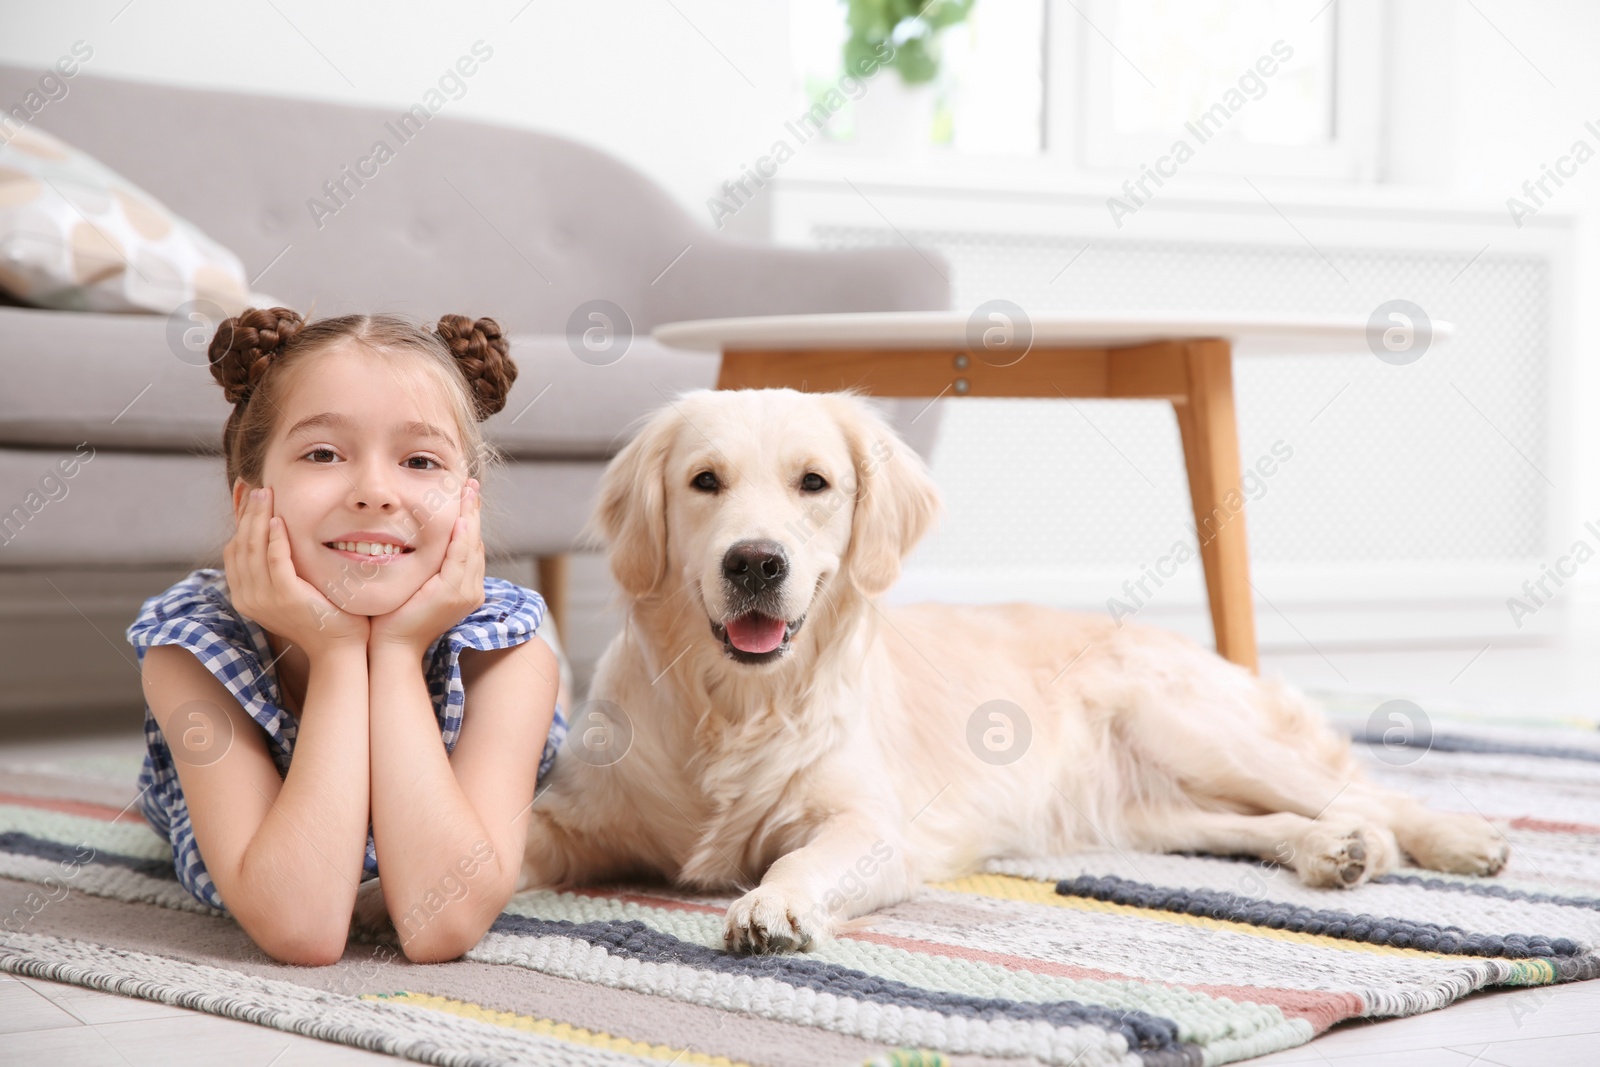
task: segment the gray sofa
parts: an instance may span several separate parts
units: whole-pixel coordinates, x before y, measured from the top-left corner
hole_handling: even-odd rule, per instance
[[[655,346],[648,331],[671,320],[745,314],[944,308],[947,282],[911,248],[834,252],[779,248],[725,237],[694,222],[644,175],[596,150],[542,134],[434,116],[358,187],[346,172],[386,131],[399,112],[169,87],[79,74],[68,95],[37,114],[37,126],[94,155],[241,256],[257,290],[317,316],[355,310],[388,310],[430,320],[445,312],[494,316],[507,328],[520,373],[505,410],[485,423],[486,436],[513,460],[486,488],[486,544],[497,559],[535,557],[552,585],[587,516],[598,475],[638,417],[681,389],[714,384],[716,359]],[[123,632],[141,600],[195,566],[216,565],[232,524],[227,487],[216,449],[228,409],[187,329],[207,325],[159,316],[100,315],[0,306],[0,613],[0,711],[139,702]],[[635,335],[622,358],[602,365],[577,358],[566,333],[576,309],[599,298],[621,307]],[[889,413],[915,447],[927,451],[937,427],[937,411],[910,423],[921,402],[898,402]],[[0,65],[0,102],[23,97],[38,72]],[[338,209],[314,218],[311,198]],[[90,452],[65,478],[61,464]],[[335,200],[324,185],[335,180],[344,186]]]

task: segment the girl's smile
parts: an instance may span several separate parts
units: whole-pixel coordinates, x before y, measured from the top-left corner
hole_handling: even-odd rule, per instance
[[[349,559],[363,563],[370,562],[375,565],[389,565],[400,561],[404,556],[414,553],[415,548],[390,535],[369,531],[359,531],[346,534],[331,541],[324,542],[324,546]]]

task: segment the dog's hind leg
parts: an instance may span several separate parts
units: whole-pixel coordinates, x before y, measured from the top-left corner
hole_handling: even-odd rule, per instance
[[[1341,811],[1315,819],[1289,812],[1254,815],[1186,808],[1129,811],[1125,816],[1129,842],[1145,850],[1166,852],[1189,851],[1221,855],[1247,855],[1293,868],[1307,886],[1353,888],[1396,867],[1399,856],[1395,835],[1381,823],[1350,817]]]
[[[1493,876],[1505,866],[1510,851],[1501,832],[1481,816],[1431,810],[1413,796],[1368,781],[1352,757],[1348,740],[1337,734],[1297,695],[1281,686],[1262,682],[1255,695],[1257,719],[1246,718],[1233,732],[1208,730],[1174,715],[1161,730],[1147,730],[1140,735],[1146,757],[1168,770],[1183,791],[1203,804],[1272,813],[1289,813],[1323,823],[1378,828],[1421,867],[1454,873]]]
[[[1138,647],[1121,669],[1124,681],[1091,695],[1090,712],[1111,721],[1115,745],[1132,755],[1127,764],[1131,780],[1175,785],[1182,793],[1196,799],[1196,807],[1264,813],[1288,812],[1314,820],[1336,801],[1359,772],[1351,759],[1348,739],[1336,735],[1296,692],[1253,676],[1191,645],[1174,643],[1166,647]]]
[[[1509,847],[1502,832],[1480,814],[1432,810],[1408,794],[1366,782],[1355,782],[1339,804],[1389,827],[1393,832],[1401,849],[1420,867],[1459,874],[1494,876],[1503,869],[1509,858]]]

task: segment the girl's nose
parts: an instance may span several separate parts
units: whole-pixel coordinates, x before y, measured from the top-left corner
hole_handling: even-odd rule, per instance
[[[400,502],[386,464],[360,464],[352,483],[351,490],[352,505],[358,509],[390,510],[398,507]]]

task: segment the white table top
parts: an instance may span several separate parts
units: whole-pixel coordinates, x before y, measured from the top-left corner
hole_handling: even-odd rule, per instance
[[[1052,311],[1026,313],[1034,348],[1053,345],[1124,346],[1167,340],[1224,337],[1232,340],[1236,354],[1282,354],[1316,352],[1357,352],[1369,350],[1367,318],[1267,316],[1243,314],[1089,313]],[[728,348],[781,350],[819,348],[962,348],[970,345],[971,311],[810,314],[696,320],[661,324],[651,334],[657,342],[670,347],[715,352]],[[1431,321],[1431,343],[1443,342],[1455,332],[1451,322]]]

